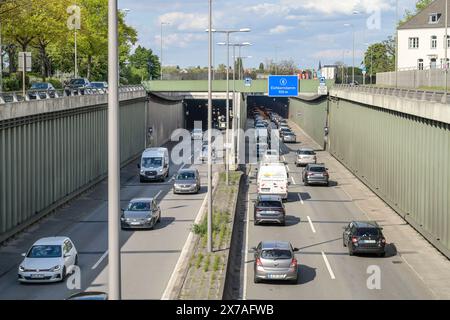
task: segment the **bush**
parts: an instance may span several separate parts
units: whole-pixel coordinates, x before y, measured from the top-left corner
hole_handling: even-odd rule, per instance
[[[16,74],[12,74],[8,77],[3,78],[3,90],[6,91],[19,91],[21,88],[21,81],[17,78]]]
[[[63,87],[62,82],[60,80],[53,78],[49,78],[48,81],[50,83],[56,88],[54,89],[62,89]]]

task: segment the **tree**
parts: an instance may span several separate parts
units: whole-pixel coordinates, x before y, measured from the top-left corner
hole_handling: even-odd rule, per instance
[[[261,73],[263,73],[265,69],[264,67],[264,63],[262,61],[259,65],[258,71]]]
[[[135,50],[135,52],[130,56],[129,61],[131,67],[136,69],[141,76],[142,80],[146,79],[147,80],[151,78],[154,79],[160,77],[161,68],[159,58],[155,55],[154,55],[152,50],[139,46]]]
[[[381,72],[386,72],[394,70],[394,65],[392,57],[393,57],[389,51],[388,47],[385,42],[372,44],[365,53],[364,60],[364,64],[366,67],[368,73],[372,75]]]

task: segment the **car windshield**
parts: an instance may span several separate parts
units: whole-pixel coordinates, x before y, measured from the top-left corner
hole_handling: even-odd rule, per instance
[[[70,84],[74,85],[78,85],[83,84],[85,83],[84,79],[72,79],[70,82]]]
[[[30,250],[27,256],[29,258],[54,258],[61,257],[62,255],[61,245],[34,245]]]
[[[195,179],[195,173],[193,172],[181,172],[183,173],[179,173],[176,179],[179,180],[191,180]]]
[[[366,236],[364,235],[373,236],[378,236],[379,234],[379,230],[376,228],[358,228],[357,231],[357,235],[360,236]]]
[[[46,83],[34,83],[33,85],[32,83],[31,89],[46,89],[48,88],[48,84]]]
[[[127,210],[130,211],[149,211],[151,206],[150,203],[151,202],[131,202],[128,207]]]
[[[143,161],[142,166],[146,168],[149,167],[158,167],[162,165],[162,158],[160,157],[155,157],[151,158],[144,158]]]
[[[314,172],[324,172],[326,171],[325,167],[311,167],[310,166],[309,171]]]
[[[281,202],[279,201],[259,201],[257,205],[259,207],[276,207],[281,208],[282,206]]]
[[[261,257],[264,259],[291,259],[292,257],[292,255],[290,251],[289,250],[281,249],[271,249],[269,250],[263,250],[261,254]]]
[[[299,154],[304,155],[315,155],[315,152],[310,150],[301,150],[300,149]]]

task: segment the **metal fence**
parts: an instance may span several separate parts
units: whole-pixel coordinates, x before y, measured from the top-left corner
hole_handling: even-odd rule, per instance
[[[19,102],[28,101],[39,100],[54,99],[72,96],[83,95],[91,95],[108,94],[108,89],[91,88],[81,89],[58,89],[53,91],[39,90],[28,90],[23,96],[23,91],[19,91],[3,92],[0,93],[0,104]],[[135,91],[139,91],[144,89],[142,85],[130,85],[128,86],[123,86],[119,88],[119,93],[126,92]]]
[[[445,103],[450,103],[450,94],[446,94],[445,91],[439,91],[411,89],[394,88],[390,87],[366,86],[355,86],[343,84],[336,84],[335,88],[351,90],[373,94],[386,95],[395,96],[401,98],[405,98],[425,101]]]

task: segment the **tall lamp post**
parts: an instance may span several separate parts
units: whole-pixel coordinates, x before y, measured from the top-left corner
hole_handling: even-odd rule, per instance
[[[226,38],[227,54],[227,71],[226,78],[227,76],[226,95],[226,139],[225,137],[226,143],[226,158],[225,162],[226,178],[226,184],[229,185],[229,123],[230,119],[229,110],[229,95],[230,91],[229,84],[229,58],[230,34],[235,33],[244,32],[248,32],[252,31],[248,28],[244,28],[231,30],[218,30],[210,28],[206,32],[222,33],[226,34]]]
[[[170,25],[170,23],[166,22],[161,22],[160,27],[160,56],[161,68],[161,72],[160,79],[163,80],[163,26],[166,25]]]
[[[355,84],[355,29],[353,24],[347,23],[343,25],[352,28],[352,41],[353,45],[352,64],[352,83]]]
[[[370,74],[370,85],[372,85],[373,66],[373,49],[374,48],[370,49],[370,57],[371,61]],[[369,51],[370,45],[371,47],[370,43],[365,43],[365,44]]]
[[[449,42],[450,44],[448,33],[448,0],[446,0],[445,3],[445,46],[444,44],[445,50],[445,93],[444,98],[445,96],[445,101],[443,102],[447,103],[448,87],[448,73],[449,69],[448,52]]]
[[[212,235],[212,209],[213,211],[212,202],[212,73],[212,66],[211,68],[212,60],[212,50],[213,44],[212,39],[213,35],[212,30],[212,0],[209,0],[209,6],[208,29],[208,194],[207,198],[208,198],[207,232],[207,249],[210,254],[213,250]]]

